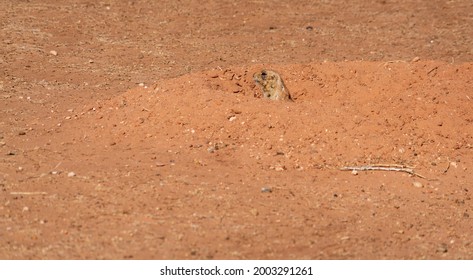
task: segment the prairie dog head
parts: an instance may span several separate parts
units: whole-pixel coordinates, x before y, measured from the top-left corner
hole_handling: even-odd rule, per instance
[[[279,74],[271,70],[262,70],[255,73],[253,76],[255,83],[261,87],[263,92],[263,98],[267,98],[273,100],[292,100],[288,90],[287,90],[281,77]]]

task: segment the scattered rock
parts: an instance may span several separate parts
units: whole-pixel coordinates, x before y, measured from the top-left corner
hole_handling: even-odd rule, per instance
[[[277,171],[282,171],[286,170],[286,167],[284,166],[276,166],[275,169]]]
[[[436,251],[440,253],[447,253],[448,251],[448,245],[444,243],[442,243],[437,249]]]
[[[222,142],[219,142],[215,143],[209,143],[210,146],[207,149],[207,150],[209,153],[213,153],[218,150],[219,150],[228,146],[228,145]]]
[[[74,177],[77,175],[75,173],[71,171],[72,172],[70,172],[66,175],[69,177]]]
[[[278,165],[270,166],[269,169],[271,170],[280,171],[278,172],[283,171],[287,169],[284,165],[276,164]]]
[[[357,174],[358,176],[358,171],[357,170],[353,170],[352,169],[351,174],[356,176]]]
[[[414,187],[418,188],[422,188],[423,186],[423,184],[421,182],[417,181],[416,181],[412,183]]]
[[[51,50],[49,53],[54,56],[57,56],[58,54],[58,52],[54,50]]]
[[[258,210],[254,208],[253,207],[250,211],[250,213],[254,216],[258,216],[259,214]]]
[[[272,192],[272,188],[268,187],[262,187],[261,190],[262,193],[271,193]]]

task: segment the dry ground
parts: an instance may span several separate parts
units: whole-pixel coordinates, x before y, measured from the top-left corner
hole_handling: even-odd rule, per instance
[[[392,1],[270,1],[128,1],[34,1],[0,0],[0,259],[473,259],[473,192],[473,3],[469,0],[447,1]],[[281,73],[296,102],[273,102],[261,99],[251,75],[262,68],[272,68]],[[419,176],[396,171],[339,171],[342,166],[359,166],[384,163],[412,167]]]

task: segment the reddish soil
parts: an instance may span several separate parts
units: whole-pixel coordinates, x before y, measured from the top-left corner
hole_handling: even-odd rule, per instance
[[[473,5],[470,0],[446,1],[296,1],[292,4],[282,4],[278,1],[209,1],[205,4],[189,1],[34,1],[1,0],[0,13],[0,258],[8,259],[473,259]],[[264,67],[280,72],[296,102],[279,102],[262,99],[251,75]],[[395,164],[413,169],[414,174],[396,171],[340,171],[342,166],[363,166],[376,164]]]

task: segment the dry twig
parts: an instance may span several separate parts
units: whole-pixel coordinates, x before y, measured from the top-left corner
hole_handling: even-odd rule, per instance
[[[376,165],[356,166],[347,166],[340,168],[340,170],[345,171],[389,171],[404,172],[409,174],[415,176],[425,179],[427,179],[426,177],[420,174],[415,172],[413,168],[408,166],[396,164],[374,164]]]
[[[47,193],[45,192],[10,192],[11,195],[47,195]]]
[[[444,171],[443,170],[443,174],[447,173],[447,172],[450,168],[451,164],[450,160],[447,158],[448,162],[448,164]]]

